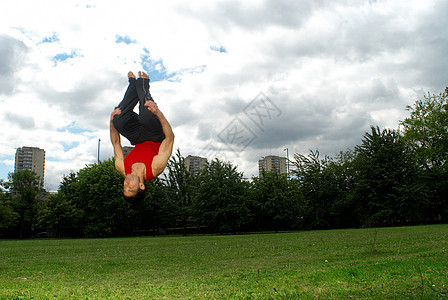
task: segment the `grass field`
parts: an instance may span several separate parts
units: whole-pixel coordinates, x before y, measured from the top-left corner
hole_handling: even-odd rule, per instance
[[[31,240],[4,240],[0,242],[0,299],[243,299],[348,299],[440,299],[448,297],[448,225],[433,225],[409,227],[345,230],[291,232],[274,234],[207,236],[181,236],[93,239]]]

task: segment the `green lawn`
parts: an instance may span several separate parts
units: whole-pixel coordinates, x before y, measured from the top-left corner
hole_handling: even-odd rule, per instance
[[[17,240],[4,240],[0,242],[0,299],[232,299],[295,299],[299,298],[340,299],[436,299],[448,297],[448,225],[368,229],[294,232],[270,234],[209,236],[116,238],[108,239]]]

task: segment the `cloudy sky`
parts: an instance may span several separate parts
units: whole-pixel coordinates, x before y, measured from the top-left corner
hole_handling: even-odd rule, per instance
[[[100,138],[100,160],[106,160],[112,156],[108,125],[111,112],[122,98],[127,84],[126,72],[144,70],[150,75],[152,95],[172,125],[176,136],[175,146],[182,154],[221,158],[231,162],[248,178],[258,174],[258,160],[267,154],[286,156],[286,147],[291,158],[294,153],[306,154],[312,149],[331,156],[356,146],[372,124],[397,130],[399,121],[407,116],[406,105],[411,105],[427,93],[440,94],[448,84],[448,2],[443,0],[418,0],[264,1],[119,1],[103,0],[49,1],[18,0],[0,2],[0,125],[0,178],[5,179],[14,169],[14,155],[17,147],[32,146],[46,149],[46,189],[56,190],[62,177],[97,161],[98,143]]]

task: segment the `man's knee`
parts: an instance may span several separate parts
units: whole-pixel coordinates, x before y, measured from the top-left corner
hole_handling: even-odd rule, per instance
[[[123,126],[124,122],[124,118],[120,115],[115,115],[112,121],[113,124],[116,130],[120,133],[121,133]]]

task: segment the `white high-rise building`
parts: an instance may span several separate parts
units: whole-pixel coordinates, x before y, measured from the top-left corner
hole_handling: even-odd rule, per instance
[[[198,174],[200,170],[204,169],[208,159],[197,156],[193,156],[189,155],[185,158],[184,162],[186,167],[189,172],[196,175]]]
[[[15,172],[25,170],[30,170],[35,172],[39,178],[39,182],[42,187],[44,186],[45,164],[45,150],[39,148],[24,146],[20,148],[17,148],[15,156]]]
[[[262,170],[266,171],[277,172],[281,174],[287,174],[286,159],[287,158],[283,157],[270,155],[263,158],[259,160],[258,165],[259,163],[259,178],[262,178]]]

